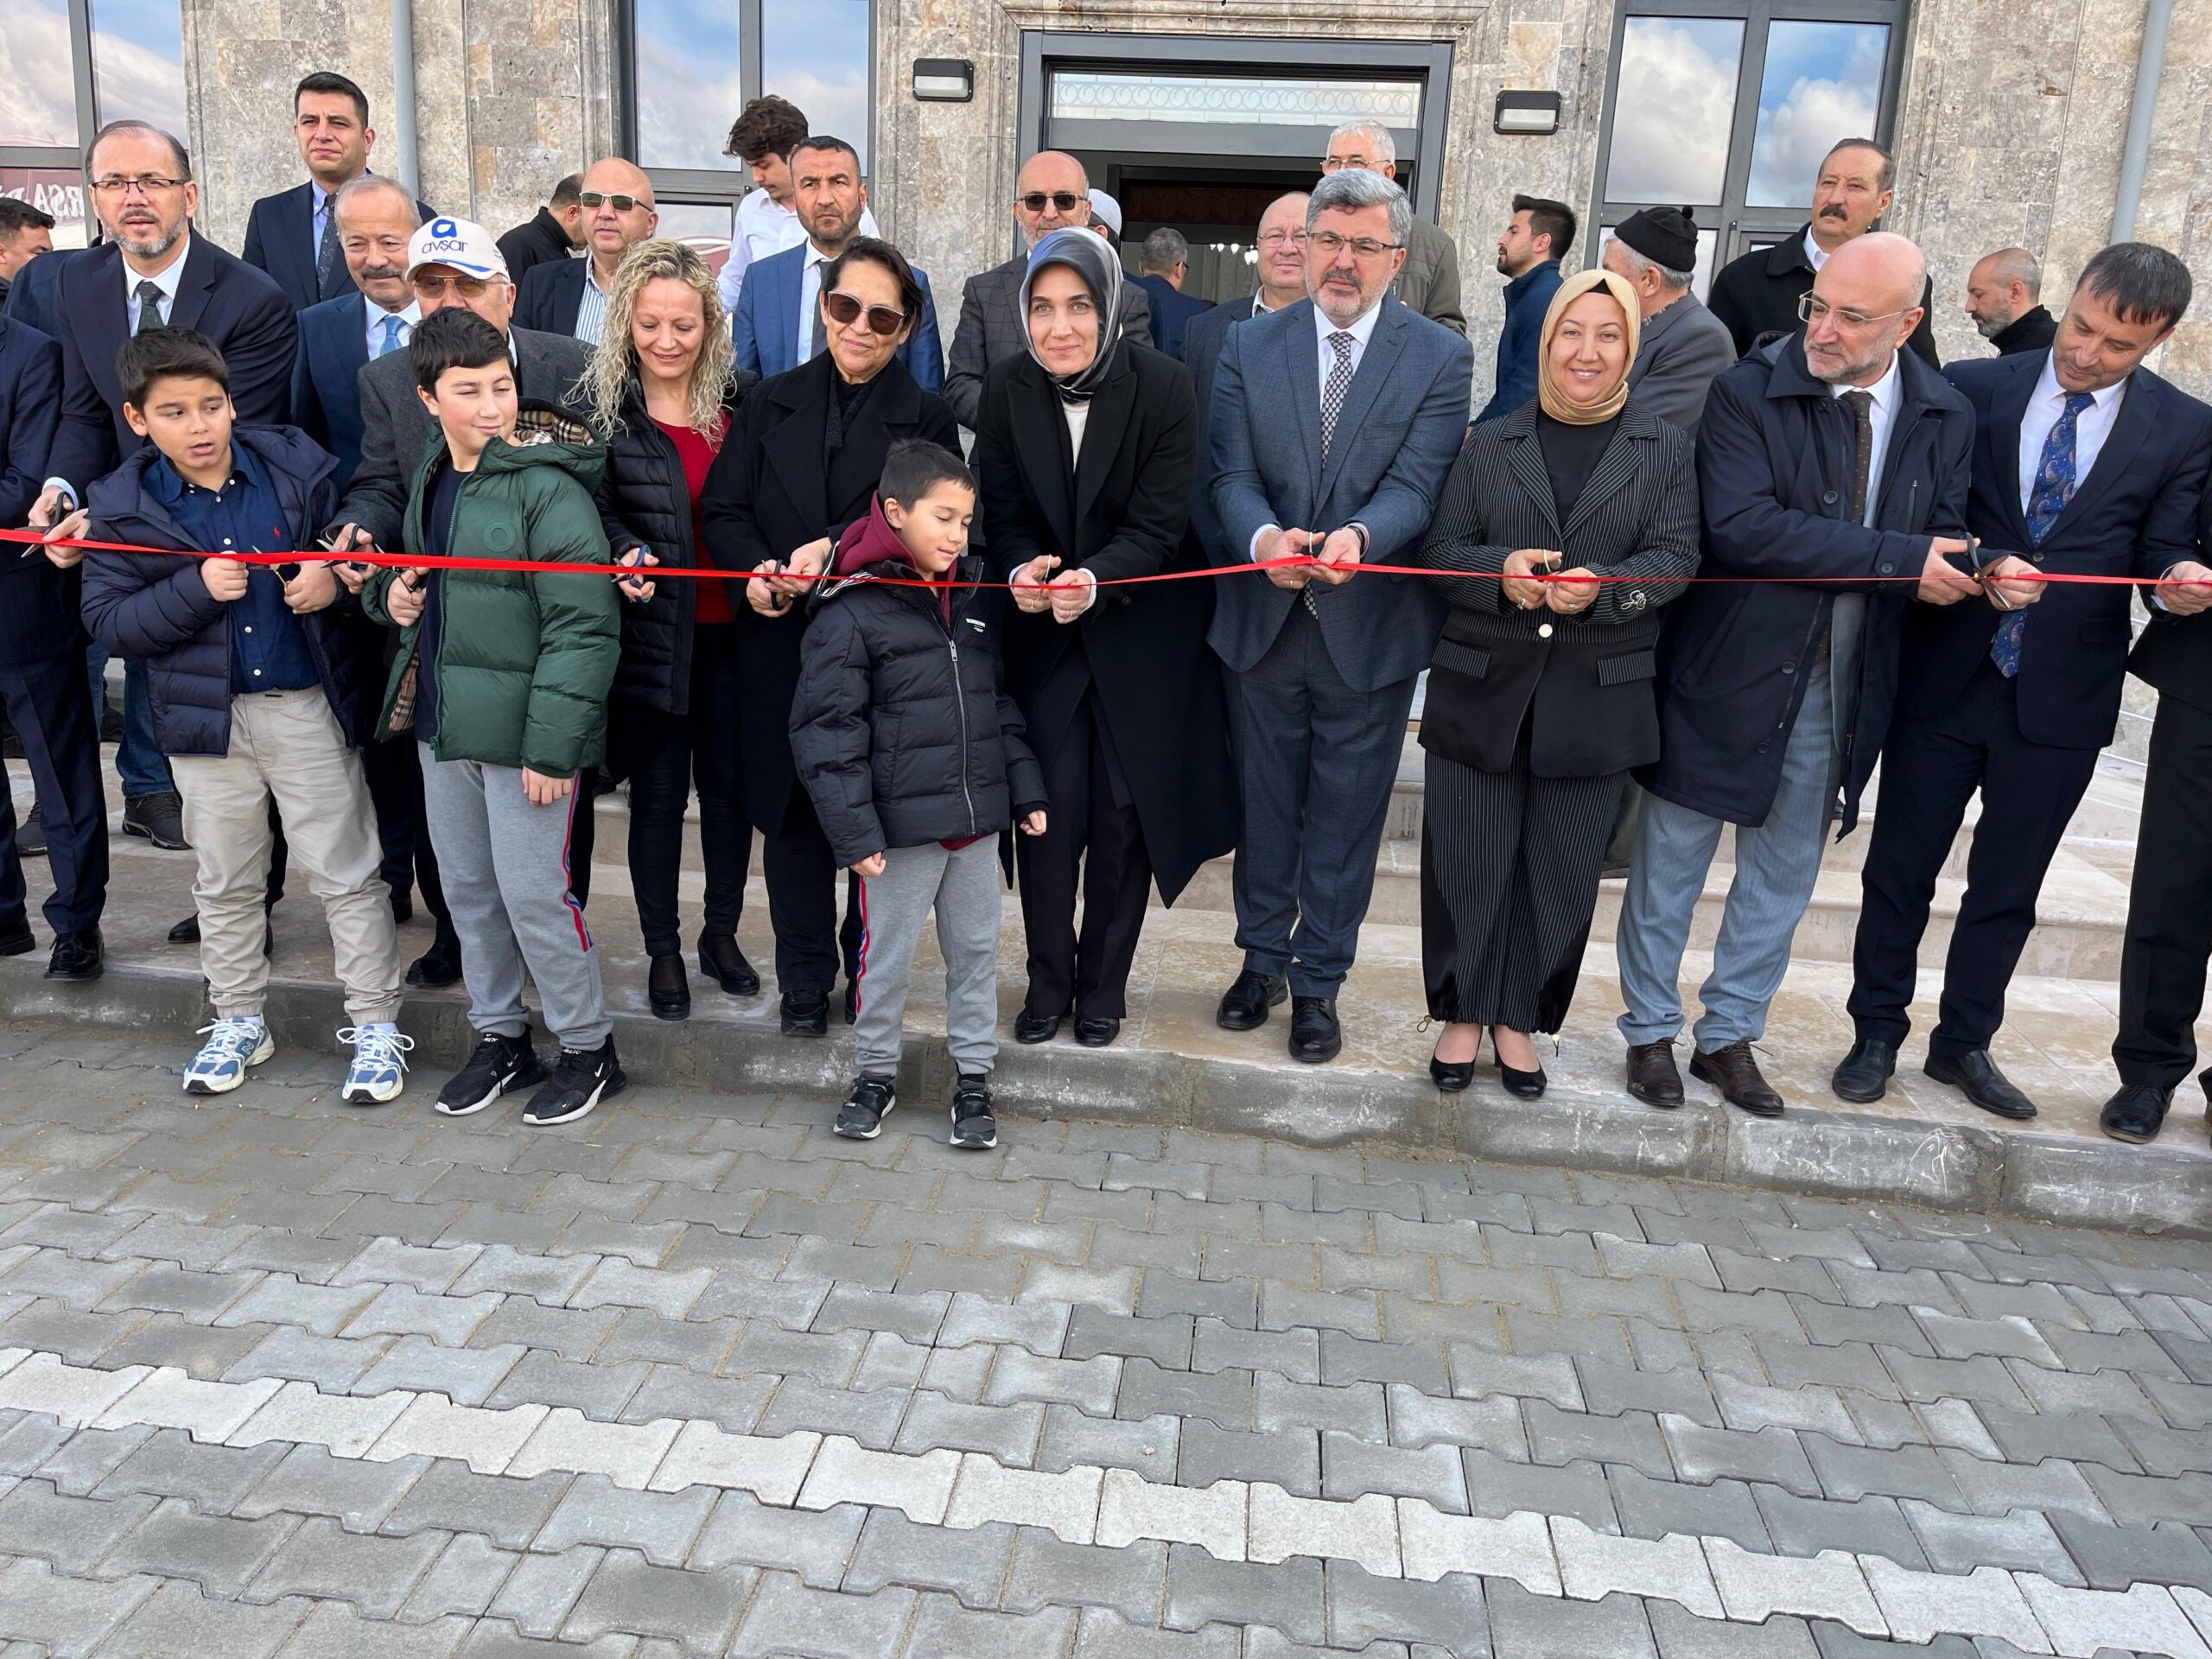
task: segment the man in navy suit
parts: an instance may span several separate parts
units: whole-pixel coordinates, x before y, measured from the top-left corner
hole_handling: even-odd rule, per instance
[[[589,345],[597,344],[615,273],[631,246],[654,235],[658,222],[652,182],[639,168],[618,156],[595,162],[583,175],[579,197],[587,256],[582,259],[542,262],[527,269],[518,282],[513,316],[516,326],[537,332],[568,336]]]
[[[1150,296],[1152,342],[1157,350],[1179,358],[1186,324],[1212,308],[1207,302],[1183,295],[1182,287],[1187,275],[1188,243],[1180,232],[1163,226],[1147,234],[1139,254],[1139,273],[1134,281]]]
[[[1222,1000],[1217,1021],[1232,1031],[1255,1028],[1287,991],[1294,999],[1289,1052],[1301,1062],[1325,1063],[1342,1048],[1334,1001],[1355,955],[1414,687],[1440,633],[1445,606],[1421,580],[1359,575],[1360,563],[1393,563],[1423,536],[1468,423],[1472,354],[1465,340],[1414,313],[1389,293],[1402,264],[1412,209],[1401,188],[1378,174],[1347,169],[1323,178],[1306,203],[1307,300],[1228,330],[1216,370],[1209,434],[1222,552],[1262,563],[1311,554],[1326,564],[1221,578],[1209,641],[1230,671],[1229,702],[1243,808],[1234,881],[1243,969]]]
[[[733,317],[733,338],[739,368],[765,378],[786,372],[823,350],[826,326],[819,311],[820,270],[860,234],[868,197],[856,150],[842,139],[820,135],[804,139],[791,154],[794,207],[806,236],[799,245],[756,262],[748,272]],[[897,354],[923,391],[940,393],[944,381],[943,357],[931,290],[925,273],[913,269],[924,298],[921,315]]]
[[[2032,926],[2044,875],[2116,725],[2131,639],[2129,587],[2044,582],[2044,574],[2164,578],[2194,559],[2200,505],[2212,456],[2212,410],[2140,365],[2180,321],[2190,297],[2190,274],[2177,256],[2145,243],[2104,248],[2083,268],[2049,352],[1954,363],[1944,373],[1973,407],[1977,423],[1967,516],[1986,601],[1915,607],[1908,620],[1895,717],[1884,752],[1880,801],[1865,869],[1850,1007],[1858,1040],[1834,1075],[1835,1092],[1851,1101],[1878,1098],[1908,1030],[1916,957],[1940,871],[1976,791],[1983,800],[1924,1071],[1994,1116],[2022,1120],[2037,1109],[1990,1058],[2010,978]]]
[[[335,73],[316,72],[302,79],[296,89],[293,133],[310,178],[302,184],[255,201],[250,213],[242,258],[272,277],[297,311],[350,292],[353,286],[343,253],[334,209],[336,194],[347,182],[365,174],[376,136],[370,125],[367,97],[353,81]],[[429,218],[432,210],[418,203],[420,215]]]
[[[404,187],[389,179],[365,175],[340,188],[334,207],[351,284],[348,291],[300,313],[300,346],[292,379],[291,420],[340,462],[333,481],[342,494],[359,465],[364,425],[358,377],[362,367],[391,352],[404,352],[421,311],[408,276],[408,248],[417,226],[417,205]]]
[[[44,529],[82,505],[87,487],[143,443],[124,422],[114,360],[124,339],[140,329],[164,324],[196,329],[216,345],[228,364],[235,417],[243,423],[278,424],[287,421],[297,327],[293,308],[270,278],[190,231],[199,199],[188,152],[175,137],[144,123],[119,120],[99,130],[87,149],[84,170],[106,241],[68,257],[60,274],[54,317],[64,365],[60,423],[31,523]],[[117,760],[124,791],[124,830],[172,849],[183,847],[181,808],[166,763],[154,747],[142,671],[135,663],[125,669],[125,738]]]

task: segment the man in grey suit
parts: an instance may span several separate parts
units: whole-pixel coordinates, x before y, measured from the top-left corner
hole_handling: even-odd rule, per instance
[[[1217,1014],[1225,1029],[1254,1029],[1287,991],[1294,1000],[1289,1052],[1306,1063],[1327,1062],[1342,1048],[1334,1000],[1355,956],[1415,683],[1439,639],[1445,607],[1420,578],[1358,575],[1358,565],[1395,563],[1423,536],[1468,422],[1472,353],[1466,341],[1393,297],[1413,213],[1402,189],[1378,174],[1348,168],[1324,177],[1309,197],[1306,216],[1307,300],[1227,330],[1216,368],[1209,426],[1214,500],[1224,554],[1265,563],[1309,555],[1323,563],[1221,578],[1209,642],[1225,664],[1243,815],[1234,884],[1243,966]]]
[[[1642,321],[1639,349],[1627,377],[1635,402],[1659,417],[1695,433],[1713,379],[1738,359],[1732,336],[1690,290],[1697,252],[1697,231],[1687,208],[1656,207],[1640,210],[1618,226],[1605,246],[1599,264],[1628,282],[1637,296]]]
[[[1003,359],[1025,355],[1028,350],[1025,321],[1018,313],[1018,291],[1027,268],[1028,251],[1054,229],[1091,225],[1089,181],[1080,161],[1063,152],[1047,150],[1031,156],[1018,176],[1013,215],[1024,239],[1023,251],[1004,263],[969,279],[963,288],[960,316],[951,346],[942,394],[962,425],[974,429],[986,370]],[[1151,346],[1150,302],[1143,289],[1125,278],[1121,296],[1122,336]]]

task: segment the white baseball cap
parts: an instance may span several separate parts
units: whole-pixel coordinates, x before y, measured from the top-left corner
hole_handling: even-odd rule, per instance
[[[464,274],[482,278],[509,278],[507,265],[491,232],[474,222],[440,215],[417,228],[409,243],[407,275],[410,279],[420,267],[434,264],[448,266]]]
[[[1093,219],[1103,224],[1117,238],[1122,233],[1123,214],[1119,203],[1108,193],[1094,188],[1087,193]]]

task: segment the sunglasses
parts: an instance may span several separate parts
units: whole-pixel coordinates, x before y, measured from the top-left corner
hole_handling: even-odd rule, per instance
[[[473,299],[481,297],[495,280],[461,275],[448,276],[422,272],[412,278],[412,286],[417,295],[429,299],[442,296],[449,287],[460,298]]]
[[[612,194],[586,191],[580,194],[578,199],[581,205],[588,210],[594,210],[604,204],[613,207],[617,213],[626,213],[641,205],[650,207],[651,203],[641,203],[639,199],[626,194]]]
[[[1042,213],[1048,203],[1063,214],[1071,213],[1078,202],[1088,199],[1074,193],[1063,191],[1054,193],[1032,192],[1018,198],[1019,204],[1031,213]]]
[[[858,297],[841,291],[833,291],[823,297],[823,305],[830,319],[841,327],[850,327],[865,314],[868,328],[878,336],[887,338],[897,334],[906,320],[905,313],[892,307],[864,304]]]

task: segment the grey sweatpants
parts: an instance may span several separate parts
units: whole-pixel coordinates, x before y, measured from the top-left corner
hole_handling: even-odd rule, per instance
[[[861,882],[863,930],[860,969],[854,980],[860,1004],[855,1027],[857,1068],[863,1076],[895,1076],[900,1055],[903,1012],[911,982],[912,962],[924,923],[934,906],[939,946],[947,968],[947,1051],[963,1075],[988,1074],[993,1068],[997,1046],[996,969],[1001,916],[999,837],[988,836],[954,852],[935,843],[887,851],[883,874]]]
[[[599,1048],[611,1034],[597,957],[580,906],[569,891],[569,854],[572,814],[592,808],[575,792],[551,806],[533,806],[527,798],[519,770],[463,760],[438,761],[425,744],[421,751],[426,817],[453,925],[461,940],[464,978],[471,998],[470,1023],[478,1033],[520,1037],[529,1027],[523,997],[525,970],[539,989],[546,1024],[566,1049]]]

